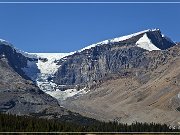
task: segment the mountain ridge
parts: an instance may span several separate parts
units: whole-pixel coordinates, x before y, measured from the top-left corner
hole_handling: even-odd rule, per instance
[[[70,60],[71,61],[75,63],[76,62],[80,62],[77,64],[82,66],[76,67],[70,70],[76,69],[79,70],[80,67],[85,67],[81,65],[84,60],[84,64],[88,66],[85,68],[89,68],[93,67],[88,65],[93,65],[97,63],[99,63],[95,61],[101,60],[103,62],[108,63],[110,63],[106,61],[109,59],[113,59],[114,55],[119,55],[118,57],[120,57],[118,59],[121,57],[120,61],[122,61],[121,65],[125,65],[124,61],[125,62],[132,61],[129,59],[133,59],[132,55],[139,57],[139,55],[143,55],[143,52],[146,51],[144,48],[140,47],[136,44],[141,37],[146,33],[147,35],[151,37],[152,43],[162,49],[166,49],[175,45],[175,42],[174,44],[169,42],[169,41],[164,40],[159,29],[157,30],[148,30],[144,32],[140,32],[136,35],[137,34],[133,34],[133,36],[128,37],[127,35],[128,39],[116,42],[109,44],[104,44],[98,45],[98,44],[93,47],[89,49],[86,49],[81,52],[73,54],[73,56],[67,56],[66,60],[59,63],[61,66],[58,71],[56,75],[58,76],[56,81],[56,83],[64,85],[66,83],[71,85],[74,84],[78,84],[81,82],[87,82],[88,76],[86,76],[86,80],[82,81],[83,77],[79,78],[73,77],[74,76],[70,75],[71,71],[68,71],[67,66],[67,64],[71,64]],[[110,65],[115,65],[112,63],[109,65],[105,65],[106,69],[103,69],[102,65],[98,65],[96,66],[101,66],[102,69],[98,69],[100,70],[95,73],[95,76],[104,70],[110,70],[107,72],[112,72],[114,71],[110,71],[115,69],[111,69]],[[63,80],[66,76],[66,71],[68,76],[72,76],[71,80],[71,82],[67,80]],[[149,39],[145,45],[149,44],[149,40],[151,42]],[[79,75],[81,75],[80,71],[77,71]],[[77,59],[81,59],[83,61],[77,61],[79,60]],[[89,71],[81,71],[86,73]],[[119,50],[118,54],[114,54],[118,51]],[[120,55],[120,54],[124,55],[124,57]],[[94,80],[96,80],[96,77],[94,77]],[[60,78],[62,78],[61,80],[57,80]],[[101,56],[105,58],[100,58]],[[100,78],[101,75],[97,77]],[[83,57],[85,58],[87,59],[83,59]],[[110,58],[106,58],[108,57],[112,57]],[[117,61],[114,63],[118,63]],[[113,68],[117,68],[119,67],[115,67]],[[163,47],[161,46],[166,45]],[[136,53],[138,54],[133,54]]]

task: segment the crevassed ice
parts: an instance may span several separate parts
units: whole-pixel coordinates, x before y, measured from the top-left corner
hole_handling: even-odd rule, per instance
[[[55,83],[48,80],[50,78],[52,78],[60,66],[61,65],[59,65],[57,60],[59,60],[64,57],[70,54],[71,53],[31,53],[29,54],[36,55],[38,59],[38,61],[34,62],[36,64],[36,68],[40,71],[39,72],[34,80],[37,84],[40,89],[44,91],[52,91],[56,90],[57,85]],[[28,66],[30,71],[32,70],[30,66]],[[42,58],[48,59],[44,61],[43,61]]]
[[[62,101],[67,99],[69,97],[78,96],[82,94],[86,94],[88,92],[85,88],[80,90],[72,89],[68,89],[64,91],[59,90],[58,87],[60,86],[53,82],[53,80],[49,80],[48,78],[52,78],[60,66],[59,64],[58,66],[58,61],[56,60],[59,60],[66,56],[73,54],[71,53],[31,53],[31,55],[36,55],[38,59],[38,61],[31,61],[33,62],[28,61],[27,67],[23,68],[23,71],[35,81],[36,81],[37,84],[39,88],[48,94],[56,98],[57,99]],[[39,58],[45,58],[48,60],[43,61],[42,59]],[[36,72],[36,69],[39,69],[37,70]],[[38,70],[40,71],[38,72],[37,72]]]

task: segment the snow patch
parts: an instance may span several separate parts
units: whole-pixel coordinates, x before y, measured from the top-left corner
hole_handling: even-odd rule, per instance
[[[37,55],[33,54],[20,50],[16,48],[14,48],[18,54],[19,53],[20,53],[24,56],[28,58],[34,59],[38,59]]]
[[[180,91],[178,94],[178,98],[180,99]]]
[[[109,44],[110,42],[110,40],[104,40],[106,41],[99,42],[95,44],[90,45],[78,51],[79,52],[81,52],[85,50],[93,48],[93,47],[105,44]]]
[[[6,40],[2,39],[0,39],[0,42],[6,42]]]
[[[147,30],[141,31],[136,33],[124,36],[117,38],[113,38],[115,39],[110,40],[110,42],[117,42],[126,40],[141,34],[152,31],[157,31],[160,29],[149,29]]]
[[[155,46],[148,37],[146,33],[143,35],[144,36],[140,38],[136,43],[137,46],[146,50],[152,51],[155,50],[161,50]]]
[[[9,46],[13,49],[14,49],[13,45],[7,41],[3,39],[0,39],[0,46],[1,44],[4,45]]]
[[[47,58],[49,60],[53,59],[58,60],[64,57],[72,54],[74,52],[69,52],[71,53],[28,53],[31,54],[36,55],[40,58]]]
[[[141,34],[152,31],[159,31],[159,29],[149,29],[147,30],[141,31],[136,33],[124,36],[112,39],[101,41],[103,42],[99,42],[95,44],[90,45],[78,51],[79,52],[84,51],[84,50],[92,48],[96,46],[107,44],[114,43],[126,40]]]

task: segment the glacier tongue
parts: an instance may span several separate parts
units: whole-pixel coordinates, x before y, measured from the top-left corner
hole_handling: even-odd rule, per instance
[[[62,58],[67,56],[73,54],[74,52],[71,53],[29,53],[29,55],[33,55],[37,56],[38,60],[39,61],[36,61],[28,62],[28,67],[24,68],[23,67],[23,71],[35,81],[39,88],[48,94],[52,96],[61,101],[62,101],[68,98],[68,97],[79,96],[79,95],[87,93],[87,92],[86,88],[85,88],[78,90],[74,88],[70,88],[64,91],[62,91],[58,88],[63,87],[62,85],[57,85],[57,84],[53,82],[52,77],[53,79],[54,75],[58,69],[61,65],[58,65],[58,60],[62,59]],[[35,69],[39,70],[39,72],[36,72],[36,76],[34,76],[34,71],[36,71]]]
[[[155,50],[161,50],[155,46],[148,37],[146,33],[143,35],[144,36],[140,38],[136,43],[137,46],[146,50],[152,51]]]
[[[52,80],[53,77],[55,73],[58,69],[61,66],[59,65],[58,64],[58,60],[59,60],[64,57],[70,54],[71,53],[32,53],[30,54],[37,55],[38,59],[38,61],[36,63],[37,67],[40,71],[37,75],[36,79],[33,81],[36,81],[37,84],[40,89],[46,92],[47,91],[55,91],[57,86],[57,84],[55,84]]]
[[[77,97],[80,95],[87,94],[85,93],[90,92],[85,89],[87,88],[84,88],[79,90],[75,89],[68,89],[64,91],[58,90],[58,89],[54,91],[47,91],[46,93],[52,96],[61,101],[65,100],[70,97],[76,96]]]

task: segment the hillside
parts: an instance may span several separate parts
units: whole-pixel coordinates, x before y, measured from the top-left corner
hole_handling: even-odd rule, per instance
[[[135,69],[127,69],[123,70],[125,74],[122,76],[115,75],[110,78],[104,80],[100,83],[98,83],[91,88],[90,92],[85,95],[78,98],[72,98],[67,101],[65,106],[69,109],[80,113],[87,116],[102,120],[117,120],[121,122],[127,123],[131,123],[136,121],[143,122],[157,122],[170,124],[174,124],[178,125],[180,121],[180,114],[179,110],[180,104],[180,97],[179,99],[180,89],[179,69],[180,65],[180,44],[165,51],[159,51],[145,52],[146,56],[147,57],[151,58],[152,62],[156,62],[157,66],[153,65],[153,68],[147,68],[147,70],[139,68]]]

